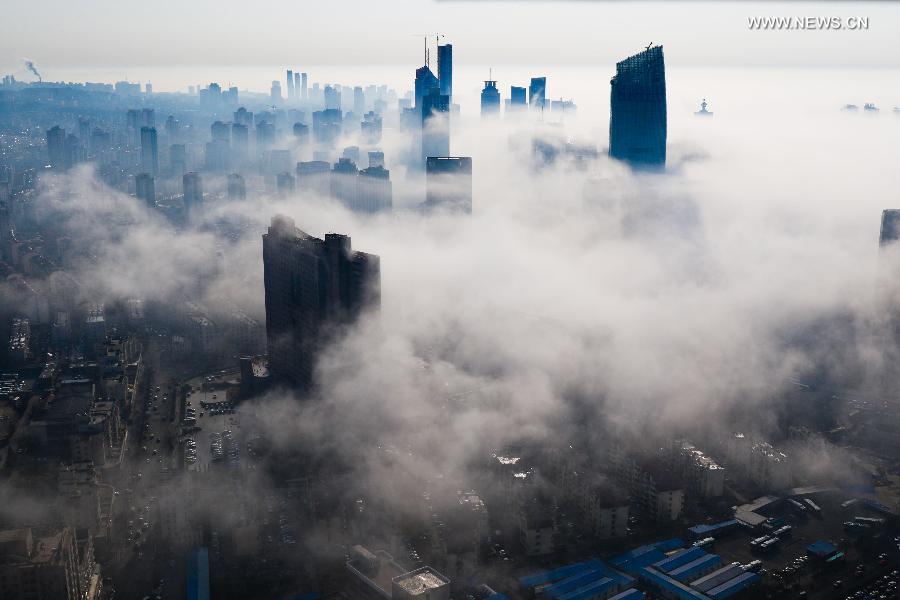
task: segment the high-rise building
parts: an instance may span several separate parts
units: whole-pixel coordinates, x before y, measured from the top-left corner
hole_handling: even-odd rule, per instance
[[[432,88],[430,93],[423,96],[421,105],[422,117],[422,161],[420,165],[425,163],[427,157],[441,157],[450,155],[450,96],[442,95],[437,88]]]
[[[365,112],[365,95],[362,87],[357,85],[354,89],[354,106],[353,110],[357,118],[363,116]]]
[[[256,127],[256,144],[259,149],[266,149],[273,145],[276,137],[274,124],[269,122],[259,122]]]
[[[64,170],[70,167],[66,158],[65,142],[66,138],[66,131],[57,125],[48,130],[46,133],[49,161],[51,167],[55,170]]]
[[[341,110],[342,106],[341,92],[335,87],[326,84],[324,91],[325,109]]]
[[[165,125],[165,129],[166,135],[170,137],[170,139],[177,137],[179,128],[177,119],[173,115],[169,115],[166,120]]]
[[[245,161],[248,155],[249,147],[249,131],[246,125],[239,123],[232,123],[231,129],[232,149],[233,162],[238,166]]]
[[[328,233],[324,240],[313,237],[298,229],[292,219],[280,215],[273,218],[267,233],[263,235],[263,253],[266,323],[269,365],[273,376],[308,391],[314,384],[314,371],[319,351],[365,312],[380,309],[380,267],[379,256],[353,251],[349,236]]]
[[[427,65],[417,69],[415,74],[414,93],[414,108],[421,110],[423,97],[430,94],[434,88],[440,93],[440,82]]]
[[[444,45],[438,45],[438,75],[440,94],[448,96],[452,105],[452,92],[453,70],[452,52],[453,50],[452,44],[446,44]]]
[[[350,208],[356,212],[373,213],[390,210],[392,206],[392,186],[389,175],[389,171],[382,166],[371,166],[360,171],[357,178],[357,195],[354,203]]]
[[[313,137],[316,142],[327,145],[334,143],[340,135],[343,121],[341,111],[336,109],[327,109],[322,111],[315,111],[313,114]]]
[[[382,117],[374,111],[370,111],[364,115],[361,124],[361,132],[364,143],[372,145],[379,144],[382,138],[383,127],[382,122]]]
[[[295,178],[290,172],[281,172],[276,175],[276,187],[278,194],[284,196],[293,194],[295,187]]]
[[[518,108],[526,106],[526,88],[517,86],[511,86],[510,93],[510,105],[514,108]]]
[[[882,213],[879,243],[882,248],[892,244],[900,239],[900,209],[885,209]]]
[[[227,183],[227,194],[230,199],[238,200],[242,200],[246,199],[246,184],[243,176],[237,173],[228,174]]]
[[[153,206],[155,202],[155,186],[154,177],[148,173],[140,173],[135,176],[135,181],[136,197],[141,200],[142,200],[149,206]]]
[[[180,174],[183,175],[187,170],[187,166],[186,149],[184,144],[174,144],[170,146],[169,155],[170,167],[173,175],[176,176]]]
[[[188,172],[183,175],[183,198],[185,208],[189,211],[203,204],[203,195],[202,180],[200,174],[196,172]]]
[[[664,168],[666,159],[667,113],[663,47],[653,46],[616,64],[616,74],[611,81],[611,104],[609,153],[611,157],[625,161],[635,167],[650,168]]]
[[[538,77],[536,78],[532,78],[528,89],[529,100],[529,104],[531,108],[543,109],[546,102],[546,77]]]
[[[499,114],[500,108],[500,93],[497,87],[496,81],[492,80],[486,80],[485,85],[481,93],[481,116],[491,116]]]
[[[281,105],[282,101],[281,87],[279,81],[272,81],[270,93],[270,100],[273,105]]]
[[[308,99],[308,76],[306,72],[302,72],[301,75],[301,99],[304,100]]]
[[[141,162],[143,171],[155,177],[159,172],[157,133],[155,127],[149,126],[143,126],[140,131],[141,143]]]
[[[325,161],[308,161],[306,162],[298,162],[296,167],[297,181],[297,188],[302,191],[307,190],[322,196],[330,195],[331,165]]]
[[[288,69],[286,73],[286,86],[287,96],[289,100],[293,100],[295,96],[294,78],[292,70]]]
[[[331,196],[343,203],[347,207],[352,209],[356,202],[358,187],[358,167],[351,158],[341,157],[331,171],[330,190]]]
[[[429,157],[426,162],[426,197],[425,208],[431,210],[445,210],[453,212],[463,212],[468,214],[472,213],[472,157],[443,157]]]
[[[148,108],[144,108],[141,112],[141,125],[145,127],[155,127],[155,113],[154,109]]]
[[[384,152],[379,150],[368,151],[368,167],[382,167],[385,165],[385,161]]]

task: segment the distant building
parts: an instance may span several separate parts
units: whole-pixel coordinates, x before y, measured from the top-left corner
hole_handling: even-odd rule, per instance
[[[532,78],[528,89],[529,100],[529,104],[531,108],[543,109],[546,102],[546,77],[538,77],[536,78]]]
[[[246,185],[244,177],[237,173],[228,174],[227,185],[227,193],[229,198],[232,199],[242,200],[246,199]]]
[[[441,157],[429,157],[426,162],[426,197],[425,208],[432,210],[436,209],[463,212],[468,214],[472,213],[472,157]]]
[[[277,81],[273,81],[271,86],[270,95],[270,100],[272,104],[277,106],[282,103],[282,96],[280,83]]]
[[[326,196],[330,194],[331,190],[330,186],[331,176],[331,165],[325,161],[309,161],[305,162],[298,162],[296,167],[297,183],[298,190],[303,191],[305,190],[312,191],[322,196]]]
[[[882,213],[879,241],[879,246],[884,247],[890,245],[900,239],[900,209],[885,209]]]
[[[665,72],[662,46],[654,46],[616,64],[616,74],[611,81],[611,104],[609,153],[611,157],[624,161],[634,167],[651,168],[664,168],[666,159],[667,117]]]
[[[432,88],[430,92],[422,97],[421,108],[422,126],[422,165],[430,157],[444,157],[450,155],[450,97],[440,93],[437,88]]]
[[[440,94],[448,97],[450,103],[452,104],[453,86],[453,59],[452,61],[453,48],[451,44],[438,45],[438,75]]]
[[[293,194],[295,187],[295,178],[290,172],[283,172],[276,175],[276,185],[278,193],[283,196]]]
[[[485,85],[481,93],[481,116],[494,116],[500,113],[500,93],[497,87],[497,82],[493,80],[486,80]]]
[[[526,88],[517,86],[511,86],[510,93],[510,103],[513,108],[521,107],[522,109],[527,104],[526,97]]]
[[[343,120],[341,111],[338,109],[325,109],[327,110],[313,112],[313,137],[316,142],[325,145],[330,145],[337,141],[341,133]]]
[[[380,115],[374,111],[370,111],[363,116],[363,120],[361,124],[361,131],[364,142],[372,145],[379,144],[382,137],[382,119]]]
[[[384,152],[379,150],[368,151],[368,167],[382,167],[385,165],[385,161]]]
[[[71,166],[67,159],[65,146],[66,134],[65,130],[58,126],[54,126],[46,132],[49,161],[51,167],[55,170],[66,170]]]
[[[155,203],[155,185],[153,176],[148,173],[141,173],[135,176],[135,181],[136,197],[144,202],[149,206],[153,206]]]
[[[324,240],[313,237],[296,228],[292,219],[276,215],[263,239],[263,256],[267,341],[270,370],[277,378],[291,383],[302,389],[310,389],[314,383],[313,375],[319,350],[345,327],[351,324],[365,311],[380,309],[380,268],[378,256],[353,251],[348,235],[327,234]]]
[[[390,210],[392,206],[392,187],[389,171],[382,166],[371,166],[360,171],[357,178],[358,186],[356,200],[351,209],[358,212],[373,213]]]
[[[294,77],[292,70],[288,69],[286,72],[286,84],[287,96],[289,100],[293,100],[295,96]]]
[[[183,198],[185,209],[189,211],[196,207],[202,206],[203,201],[203,193],[202,180],[200,174],[195,172],[188,172],[183,175]]]
[[[153,127],[147,126],[143,126],[140,131],[141,145],[141,157],[142,169],[147,173],[155,177],[159,172],[157,137],[157,130]]]

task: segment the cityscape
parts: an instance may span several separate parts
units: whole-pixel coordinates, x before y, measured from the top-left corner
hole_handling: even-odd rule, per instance
[[[278,66],[255,66],[210,81],[205,68],[175,61],[193,78],[81,78],[43,58],[0,60],[0,325],[0,599],[543,600],[883,599],[900,597],[900,203],[895,148],[900,118],[900,65],[764,67],[697,66],[682,36],[590,41],[616,60],[572,66],[527,60],[482,66],[484,43],[446,29],[442,34],[405,31],[384,46],[385,57],[403,47],[403,65],[382,66],[377,42],[358,52],[365,70],[350,71],[343,42],[320,54],[293,52]],[[446,6],[475,18],[481,4],[445,1]],[[605,11],[604,6],[570,6],[560,11]],[[136,61],[135,73],[158,72]]]

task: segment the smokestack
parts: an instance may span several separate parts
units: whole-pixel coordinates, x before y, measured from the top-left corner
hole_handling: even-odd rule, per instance
[[[37,70],[32,61],[26,59],[25,64],[26,68],[31,72],[38,78],[38,82],[42,82],[42,78],[40,74]]]

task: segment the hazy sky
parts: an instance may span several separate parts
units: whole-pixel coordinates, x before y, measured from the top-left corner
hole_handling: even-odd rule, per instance
[[[333,2],[259,0],[251,3],[231,0],[82,0],[74,3],[69,0],[5,0],[0,27],[0,67],[6,72],[22,72],[22,59],[28,58],[44,69],[113,66],[400,64],[417,61],[422,52],[421,34],[439,32],[455,45],[456,61],[471,64],[609,64],[651,42],[664,44],[670,66],[735,66],[900,67],[900,2],[627,2],[524,0],[345,0]],[[868,31],[749,31],[749,16],[869,17]]]

